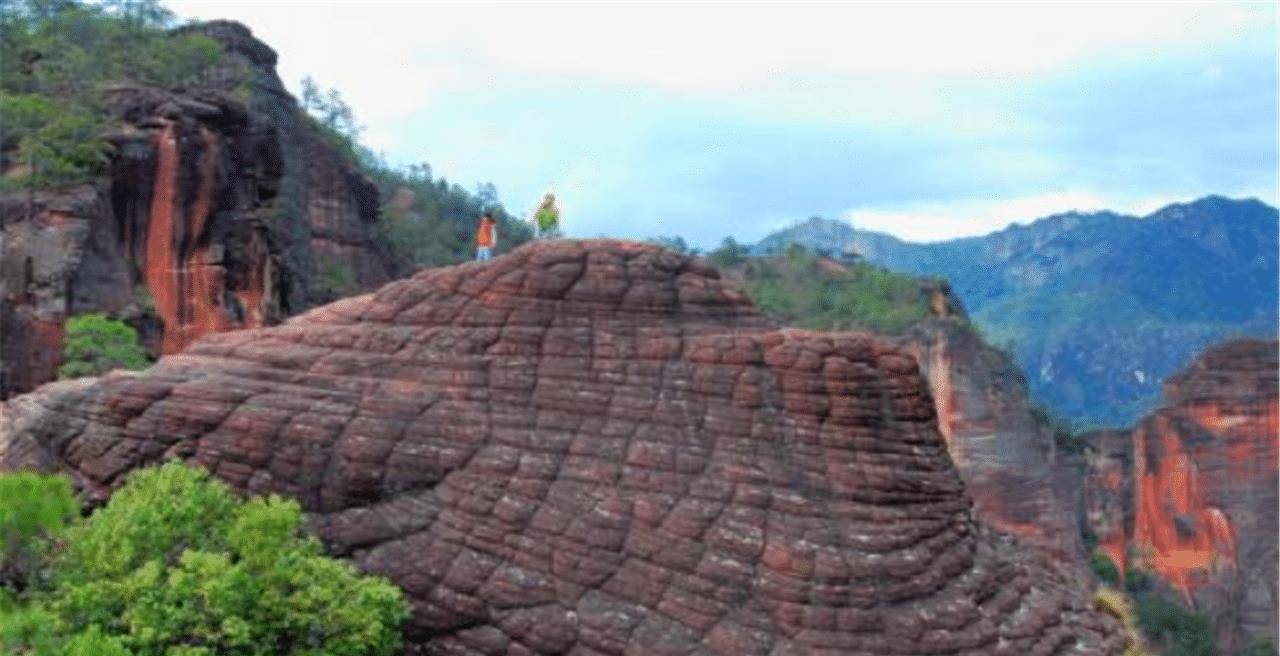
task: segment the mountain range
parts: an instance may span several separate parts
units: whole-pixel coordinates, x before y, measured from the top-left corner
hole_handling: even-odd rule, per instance
[[[983,236],[916,244],[818,216],[769,236],[751,248],[753,255],[777,253],[793,242],[820,252],[856,256],[898,272],[946,277],[987,340],[1008,350],[1026,374],[1035,398],[1079,426],[1128,425],[1157,404],[1161,379],[1183,367],[1205,346],[1229,337],[1273,335],[1276,331],[1278,294],[1277,252],[1279,247],[1277,210],[1257,200],[1208,196],[1189,203],[1172,204],[1142,218],[1109,212],[1057,214]]]

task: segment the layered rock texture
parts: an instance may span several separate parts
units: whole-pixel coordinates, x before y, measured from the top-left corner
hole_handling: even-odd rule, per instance
[[[456,654],[1082,654],[1118,653],[1122,645],[1114,621],[1089,609],[1083,591],[1012,540],[995,534],[973,518],[972,503],[937,431],[934,404],[910,353],[865,333],[823,333],[779,329],[705,264],[652,246],[608,241],[535,243],[490,262],[428,270],[369,294],[322,307],[274,328],[212,334],[143,373],[52,385],[0,407],[0,462],[5,468],[32,467],[69,471],[90,494],[104,498],[130,469],[174,456],[197,462],[245,491],[287,493],[301,500],[330,549],[403,585],[414,604],[409,653]]]
[[[957,304],[945,302],[935,295],[935,318],[922,322],[894,341],[914,356],[930,387],[936,410],[938,428],[982,519],[999,530],[1017,536],[1025,543],[1043,551],[1051,560],[1073,566],[1082,561],[1084,552],[1080,537],[1078,510],[1081,502],[1076,467],[1057,451],[1052,427],[1028,400],[1025,380],[1007,355],[985,343],[966,323],[954,320]]]
[[[208,87],[177,93],[136,86],[119,86],[109,90],[110,105],[121,126],[110,137],[116,147],[108,178],[68,190],[13,194],[0,200],[0,399],[53,379],[60,358],[63,325],[70,315],[99,311],[123,317],[139,328],[155,353],[175,353],[204,334],[235,328],[262,326],[336,297],[323,283],[325,270],[341,269],[357,291],[375,288],[399,274],[377,237],[378,194],[375,186],[310,123],[274,73],[276,54],[237,23],[213,22],[195,28],[220,41],[228,52],[226,70],[210,71]]]
[[[1088,519],[1101,547],[1121,569],[1137,567],[1149,570],[1179,593],[1190,606],[1209,615],[1219,629],[1219,645],[1228,649],[1250,636],[1277,638],[1277,578],[1277,507],[1280,502],[1277,487],[1280,429],[1277,405],[1277,341],[1238,340],[1207,349],[1188,369],[1165,381],[1165,406],[1142,420],[1129,434],[1102,433],[1091,438]]]

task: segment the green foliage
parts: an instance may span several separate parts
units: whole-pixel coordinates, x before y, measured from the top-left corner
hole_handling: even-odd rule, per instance
[[[1137,621],[1150,643],[1164,656],[1213,656],[1216,652],[1216,642],[1210,622],[1205,616],[1186,609],[1181,604],[1153,592],[1135,595]]]
[[[475,236],[480,214],[486,210],[492,211],[497,224],[496,253],[506,252],[532,238],[531,226],[508,213],[499,202],[496,188],[490,182],[479,185],[475,195],[443,178],[433,179],[431,167],[426,163],[395,169],[378,161],[369,170],[379,187],[383,203],[382,238],[402,260],[413,266],[440,266],[470,260],[474,256]]]
[[[735,240],[731,237],[726,237],[722,242],[720,246],[709,254],[708,258],[719,267],[727,268],[735,266],[742,263],[747,258],[747,250]]]
[[[1118,586],[1120,582],[1120,574],[1118,569],[1110,557],[1103,552],[1094,550],[1091,554],[1090,561],[1091,569],[1098,578],[1102,582],[1112,586]]]
[[[320,256],[320,278],[321,294],[329,299],[337,299],[354,294],[358,290],[354,272],[350,266],[344,262]]]
[[[63,379],[100,375],[116,368],[135,369],[145,368],[150,362],[147,353],[140,343],[136,331],[123,322],[100,313],[88,313],[73,317],[67,322],[64,343],[64,364],[58,368],[58,376]]]
[[[1276,643],[1269,639],[1263,638],[1256,638],[1241,648],[1236,652],[1236,656],[1276,656],[1280,651],[1277,647]]]
[[[155,0],[110,0],[99,3],[85,3],[72,0],[3,0],[0,20],[0,167],[8,170],[6,186],[37,187],[83,181],[103,172],[107,163],[108,144],[102,136],[109,127],[102,91],[112,83],[131,82],[175,89],[199,83],[209,69],[223,60],[224,54],[218,42],[198,34],[168,32],[175,18]]]
[[[0,476],[0,589],[19,586],[37,575],[38,555],[62,530],[78,509],[69,481],[65,477],[43,476],[28,471]],[[4,605],[4,599],[0,596],[0,606]]]
[[[927,296],[921,293],[919,279],[860,262],[840,263],[821,258],[793,243],[781,258],[754,258],[746,260],[743,266],[746,290],[756,304],[765,311],[800,327],[832,330],[861,329],[890,334],[902,333],[930,315]]]
[[[200,470],[174,463],[134,473],[107,505],[64,531],[59,548],[45,553],[51,575],[0,605],[0,645],[6,653],[153,656],[388,655],[400,652],[399,627],[409,612],[402,593],[383,579],[361,575],[348,563],[326,557],[317,540],[299,535],[303,515],[297,503],[274,496],[241,501],[226,486]]]

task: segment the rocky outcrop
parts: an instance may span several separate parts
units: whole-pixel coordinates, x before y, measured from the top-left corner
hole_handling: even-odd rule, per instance
[[[223,68],[209,72],[209,86],[177,93],[125,84],[107,90],[108,106],[119,122],[110,139],[116,146],[107,178],[71,189],[13,194],[0,199],[0,399],[51,380],[59,363],[65,319],[78,313],[101,311],[125,318],[141,329],[154,353],[175,353],[204,334],[235,328],[264,326],[335,297],[322,283],[325,269],[343,269],[357,290],[372,289],[400,274],[376,235],[379,207],[377,188],[310,124],[275,76],[275,53],[237,23],[215,22],[196,27],[223,43],[229,55]]]
[[[1028,398],[1025,380],[1007,355],[985,343],[967,323],[954,318],[964,316],[955,303],[946,303],[947,294],[940,292],[930,297],[935,317],[921,323],[894,340],[914,357],[931,388],[939,430],[982,519],[996,529],[1017,536],[1025,543],[1043,551],[1053,560],[1072,568],[1082,562],[1083,551],[1078,517],[1079,497],[1076,469],[1056,450],[1053,430],[1042,413],[1038,413]]]
[[[1089,520],[1102,548],[1121,569],[1139,567],[1152,573],[1179,593],[1187,604],[1210,617],[1219,631],[1219,646],[1228,651],[1251,635],[1277,639],[1277,598],[1277,506],[1280,502],[1277,487],[1280,429],[1277,406],[1277,341],[1238,340],[1208,349],[1189,368],[1165,381],[1165,406],[1142,420],[1129,435],[1132,457],[1117,461],[1116,453],[1121,450],[1113,435],[1094,436],[1091,449],[1090,496],[1104,501],[1091,505]],[[1127,504],[1106,503],[1105,499],[1116,491],[1130,496]]]
[[[1083,591],[1021,546],[974,521],[970,499],[936,428],[935,408],[911,355],[866,333],[826,333],[779,329],[704,263],[653,246],[611,241],[534,243],[490,262],[427,270],[369,294],[322,307],[274,328],[211,334],[146,371],[50,386],[0,407],[0,464],[67,471],[92,496],[103,499],[132,468],[174,457],[197,462],[244,491],[285,493],[300,499],[329,548],[402,585],[413,602],[410,653],[541,654],[1039,654],[1120,653],[1115,622],[1089,609]]]

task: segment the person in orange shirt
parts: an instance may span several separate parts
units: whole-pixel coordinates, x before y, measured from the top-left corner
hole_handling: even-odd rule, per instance
[[[482,214],[476,235],[476,242],[477,246],[476,257],[476,261],[484,261],[492,258],[492,252],[496,242],[496,224],[491,211],[486,210]]]

